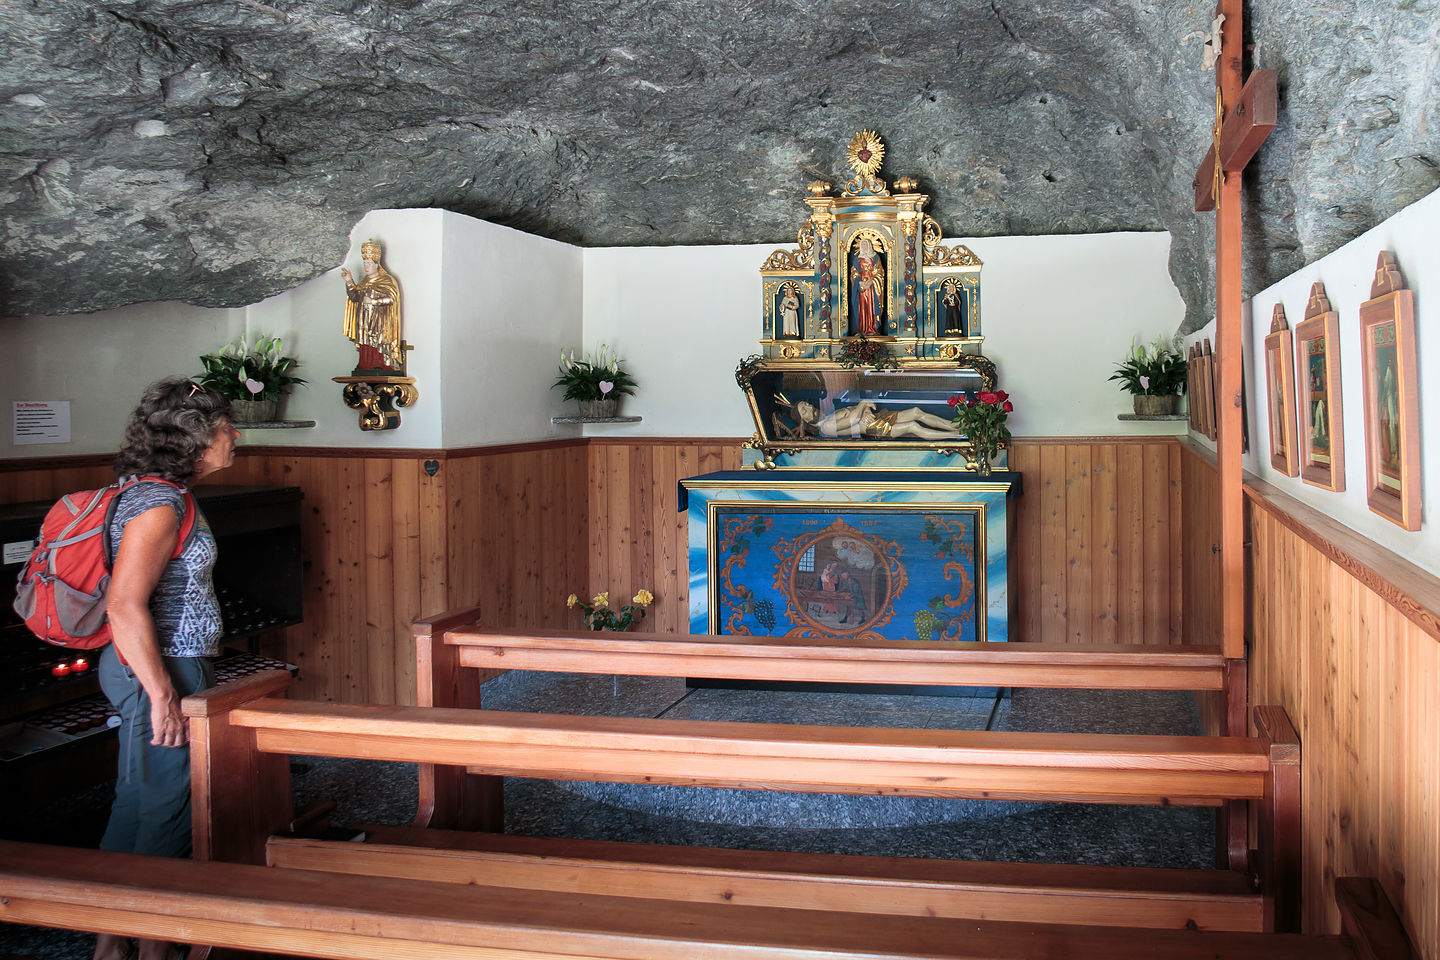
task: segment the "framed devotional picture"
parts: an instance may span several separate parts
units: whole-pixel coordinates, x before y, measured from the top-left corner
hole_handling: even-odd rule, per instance
[[[1200,416],[1200,404],[1198,400],[1198,371],[1199,367],[1197,358],[1198,352],[1196,345],[1192,343],[1188,349],[1187,358],[1187,388],[1186,393],[1187,399],[1189,426],[1192,431],[1201,433]]]
[[[1316,282],[1312,286],[1303,321],[1295,326],[1297,361],[1297,405],[1299,413],[1298,443],[1300,476],[1307,483],[1336,492],[1345,490],[1343,417],[1338,313],[1330,308],[1323,283]]]
[[[1278,303],[1273,308],[1271,330],[1264,340],[1266,388],[1269,416],[1270,460],[1272,467],[1286,476],[1296,476],[1298,472],[1295,440],[1296,422],[1296,400],[1292,337],[1282,304]]]
[[[1199,384],[1199,397],[1201,405],[1201,413],[1200,417],[1202,434],[1212,441],[1218,439],[1215,416],[1213,359],[1208,338],[1203,341],[1198,357],[1199,369],[1197,377]]]
[[[1404,287],[1393,252],[1380,252],[1370,298],[1360,308],[1366,461],[1367,502],[1371,510],[1411,532],[1420,529],[1421,517],[1418,404],[1412,292]]]

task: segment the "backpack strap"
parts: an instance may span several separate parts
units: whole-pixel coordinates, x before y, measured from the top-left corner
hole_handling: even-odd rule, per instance
[[[141,476],[133,475],[118,480],[114,485],[116,492],[107,509],[102,533],[104,557],[107,569],[110,565],[111,546],[110,527],[121,496],[129,488],[139,483],[157,483],[170,486],[180,491],[184,501],[184,509],[175,547],[170,556],[170,561],[178,559],[193,538],[197,526],[198,508],[193,495],[186,486],[157,476]]]

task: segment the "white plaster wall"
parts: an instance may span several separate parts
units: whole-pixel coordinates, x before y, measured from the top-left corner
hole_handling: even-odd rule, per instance
[[[1245,305],[1243,340],[1250,451],[1244,458],[1245,469],[1426,569],[1440,575],[1440,453],[1440,297],[1433,288],[1440,283],[1440,194],[1438,190],[1342,247],[1256,295]],[[1366,500],[1365,432],[1358,307],[1369,298],[1377,257],[1382,249],[1394,252],[1406,287],[1414,291],[1417,369],[1419,389],[1422,502],[1422,530],[1410,533],[1369,510]],[[1264,345],[1275,303],[1282,303],[1291,330],[1303,319],[1312,283],[1323,282],[1331,307],[1339,313],[1346,484],[1344,492],[1331,492],[1283,475],[1271,466],[1268,410],[1264,390]],[[1193,339],[1208,337],[1215,344],[1214,322]],[[1215,444],[1192,433],[1212,449]]]
[[[749,437],[755,430],[743,395],[732,376],[739,359],[758,352],[762,326],[762,291],[759,268],[776,244],[695,247],[601,248],[584,250],[584,347],[588,352],[606,344],[618,349],[625,368],[639,383],[635,396],[623,401],[622,414],[643,416],[640,424],[587,426],[589,436]]]
[[[1012,431],[1021,436],[1065,436],[1181,433],[1185,423],[1119,422],[1115,415],[1131,412],[1130,398],[1107,380],[1137,335],[1143,340],[1172,335],[1183,318],[1184,305],[1168,273],[1168,233],[1117,233],[1096,235],[961,239],[983,262],[981,305],[985,354],[997,363],[1001,386],[1012,394],[1017,409],[1011,419]],[[782,243],[740,246],[589,249],[585,251],[584,337],[587,350],[605,343],[617,347],[640,387],[623,412],[644,416],[642,424],[587,427],[588,435],[748,437],[755,429],[732,373],[740,358],[759,352],[762,310],[759,266]]]
[[[241,309],[208,309],[180,303],[146,304],[84,315],[0,319],[0,400],[7,425],[0,439],[0,458],[27,458],[115,452],[122,439],[125,419],[148,383],[166,376],[199,374],[201,353],[212,352],[243,333],[249,340],[259,333],[283,336],[287,350],[302,359],[298,373],[310,383],[296,388],[284,406],[285,419],[317,421],[315,428],[288,430],[244,430],[243,443],[254,446],[434,448],[441,447],[441,288],[442,212],[437,210],[388,210],[369,213],[353,228],[347,266],[361,277],[360,244],[372,235],[385,245],[384,265],[398,278],[404,298],[406,340],[429,346],[412,354],[408,371],[420,381],[421,401],[402,412],[402,427],[396,431],[361,432],[357,415],[341,401],[341,387],[329,378],[350,374],[356,362],[356,348],[343,335],[344,284],[337,268],[295,289]],[[14,446],[10,403],[15,400],[70,400],[73,436],[70,443]]]
[[[178,303],[152,303],[99,313],[53,317],[29,317],[0,319],[0,407],[5,422],[0,441],[0,458],[39,458],[115,452],[122,441],[125,421],[148,384],[170,375],[188,375],[199,372],[199,354],[215,349],[237,336],[244,327],[244,309],[206,309]],[[67,444],[13,445],[12,401],[70,401],[71,441]]]
[[[1184,304],[1167,271],[1170,240],[1168,232],[1134,232],[1069,236],[1013,237],[960,240],[984,262],[981,285],[983,353],[996,362],[1000,381],[1017,406],[1009,424],[1017,436],[1179,435],[1186,422],[1118,421],[1116,415],[1133,413],[1132,398],[1108,378],[1130,349],[1133,337],[1143,342],[1173,335],[1184,318]]]
[[[443,259],[440,316],[444,318],[441,339],[442,364],[443,446],[449,449],[579,435],[579,427],[551,424],[551,417],[575,412],[561,402],[562,390],[551,390],[561,348],[579,348],[582,341],[582,252],[579,248],[453,213],[445,213],[443,221]]]
[[[645,418],[639,425],[584,427],[593,436],[743,437],[754,429],[732,371],[740,358],[757,352],[761,325],[759,264],[781,244],[585,250],[440,210],[372,211],[354,227],[345,264],[360,275],[359,245],[371,236],[385,244],[384,263],[402,285],[410,366],[421,396],[395,431],[362,432],[331,377],[348,375],[355,364],[354,346],[341,333],[345,289],[338,268],[283,294],[239,310],[208,310],[179,304],[143,305],[89,316],[0,320],[6,346],[0,399],[71,400],[74,438],[70,444],[16,448],[0,437],[0,457],[57,456],[114,451],[124,420],[144,384],[166,374],[199,372],[198,356],[240,335],[279,335],[302,361],[301,374],[310,381],[287,400],[286,419],[315,420],[313,429],[245,431],[247,445],[435,449],[527,441],[576,434],[581,428],[551,425],[550,416],[574,411],[551,386],[560,349],[616,346],[641,386],[624,411]],[[964,240],[985,262],[982,299],[985,353],[998,363],[1002,386],[1015,396],[1014,431],[1032,436],[1166,432],[1163,424],[1118,422],[1114,415],[1128,410],[1128,398],[1105,380],[1136,334],[1146,339],[1175,330],[1184,310],[1166,269],[1167,234],[1133,234]]]
[[[443,350],[442,262],[446,211],[427,209],[371,211],[352,228],[350,247],[344,263],[308,283],[246,308],[245,326],[249,339],[258,334],[283,336],[287,349],[303,361],[298,373],[310,382],[293,390],[282,413],[287,420],[316,420],[315,428],[290,430],[246,429],[241,442],[250,446],[370,447],[379,450],[401,448],[440,448],[443,444],[442,356]],[[407,358],[407,373],[416,379],[420,397],[414,405],[401,409],[401,426],[392,431],[360,431],[357,412],[346,407],[342,399],[343,385],[332,382],[333,377],[350,375],[358,359],[355,345],[343,335],[345,288],[339,266],[345,265],[358,280],[364,277],[359,248],[372,237],[383,245],[382,264],[397,280],[402,296],[405,341],[416,346]]]

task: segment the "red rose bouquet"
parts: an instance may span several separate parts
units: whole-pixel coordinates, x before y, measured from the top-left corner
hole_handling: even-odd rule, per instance
[[[1005,422],[1014,408],[1006,391],[980,391],[969,399],[959,394],[952,396],[948,402],[954,410],[954,421],[958,429],[969,440],[977,473],[987,474],[999,450],[1012,436]]]

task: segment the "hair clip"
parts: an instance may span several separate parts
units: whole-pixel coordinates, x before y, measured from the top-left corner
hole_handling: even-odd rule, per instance
[[[191,389],[186,397],[187,400],[194,397],[193,396],[204,388],[193,380],[189,381]]]

